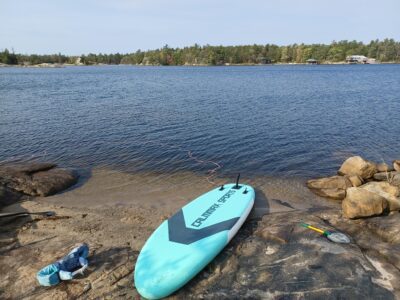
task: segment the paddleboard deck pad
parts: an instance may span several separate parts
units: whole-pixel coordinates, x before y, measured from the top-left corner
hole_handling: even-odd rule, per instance
[[[226,246],[242,225],[253,207],[255,196],[254,190],[251,186],[242,184],[228,184],[212,190],[200,196],[183,207],[176,213],[157,228],[146,242],[140,253],[135,266],[134,279],[136,289],[145,299],[158,299],[168,296],[183,286],[213,260],[218,253]]]

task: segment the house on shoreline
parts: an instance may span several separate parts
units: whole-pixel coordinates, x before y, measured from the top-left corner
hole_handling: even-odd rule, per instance
[[[376,59],[372,58],[369,58],[365,56],[361,55],[351,55],[346,57],[346,62],[349,64],[375,64],[377,63]]]
[[[312,65],[316,64],[320,64],[318,60],[311,58],[307,60],[306,63],[309,64],[314,64]]]

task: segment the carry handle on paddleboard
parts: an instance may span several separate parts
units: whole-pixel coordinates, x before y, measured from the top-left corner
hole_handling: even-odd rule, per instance
[[[238,175],[236,179],[236,183],[234,187],[232,188],[235,189],[240,189],[239,182],[240,177],[240,173],[238,173]]]
[[[238,175],[236,179],[236,183],[234,187],[232,188],[235,189],[240,189],[241,187],[239,185],[240,173],[238,173]],[[220,191],[224,190],[224,186],[223,183],[219,189]],[[244,193],[246,194],[247,192],[247,187]]]

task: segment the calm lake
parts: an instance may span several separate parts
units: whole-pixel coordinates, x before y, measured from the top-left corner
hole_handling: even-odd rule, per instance
[[[53,69],[16,68],[0,68],[0,160],[37,158],[56,162],[62,165],[81,168],[108,167],[133,172],[138,170],[168,172],[191,171],[202,173],[218,167],[218,174],[230,176],[240,171],[246,177],[260,175],[306,177],[320,176],[334,173],[346,157],[356,154],[372,160],[390,162],[394,159],[400,159],[400,65],[321,65],[315,66],[196,67],[143,67],[121,66],[72,67]]]

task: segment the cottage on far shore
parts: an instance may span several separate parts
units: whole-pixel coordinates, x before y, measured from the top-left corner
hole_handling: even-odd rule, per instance
[[[319,61],[315,59],[311,58],[306,61],[308,65],[309,64],[319,64]]]
[[[366,56],[360,55],[351,55],[346,57],[346,62],[351,64],[355,64],[359,63],[364,64],[367,62],[368,58]]]
[[[373,64],[377,63],[376,59],[365,57],[367,56],[359,55],[351,55],[346,57],[346,62],[350,64]]]

